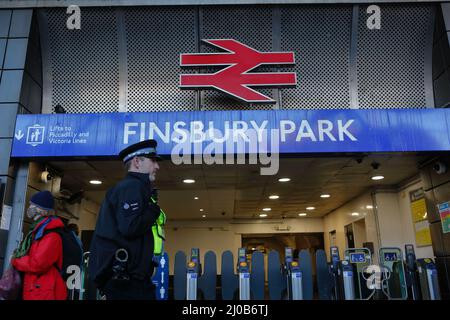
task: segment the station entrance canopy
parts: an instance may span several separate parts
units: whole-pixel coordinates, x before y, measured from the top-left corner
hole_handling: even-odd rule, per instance
[[[16,158],[53,157],[108,157],[115,156],[127,145],[151,138],[158,140],[158,151],[161,155],[180,154],[200,154],[208,150],[216,154],[260,153],[265,152],[285,154],[290,153],[389,152],[450,151],[450,109],[393,109],[347,110],[286,110],[165,112],[143,113],[43,114],[17,116],[15,132],[11,155]]]

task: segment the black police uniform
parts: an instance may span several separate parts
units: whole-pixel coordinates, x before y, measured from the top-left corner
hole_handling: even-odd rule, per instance
[[[159,215],[160,209],[157,205],[150,202],[152,187],[148,174],[129,172],[125,178],[107,192],[105,199],[102,204],[98,218],[90,249],[89,264],[89,276],[96,284],[107,299],[144,299],[154,299],[154,287],[151,281],[151,277],[153,273],[153,255],[154,243],[151,229]],[[118,280],[113,271],[113,267],[121,264],[115,258],[117,249],[126,249],[129,258],[125,264],[127,280]],[[142,143],[125,149],[125,153],[133,151],[133,156],[143,145]],[[153,139],[152,145],[156,145]]]

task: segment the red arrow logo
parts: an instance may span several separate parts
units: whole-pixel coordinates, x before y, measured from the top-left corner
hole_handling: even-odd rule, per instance
[[[296,86],[296,73],[279,72],[257,73],[249,73],[249,71],[261,65],[295,64],[294,52],[260,52],[237,41],[232,39],[220,39],[218,40],[202,40],[205,42],[228,52],[226,53],[212,53],[180,54],[180,66],[184,67],[205,66],[229,66],[217,72],[209,74],[184,74],[180,75],[180,89],[214,88],[233,96],[246,102],[256,102],[273,103],[276,101],[248,87],[271,87],[292,86]]]

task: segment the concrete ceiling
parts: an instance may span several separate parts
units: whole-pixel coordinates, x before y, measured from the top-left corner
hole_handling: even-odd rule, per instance
[[[202,214],[207,215],[206,219],[259,218],[263,208],[271,208],[267,218],[298,217],[298,213],[305,212],[310,217],[321,217],[372,187],[379,186],[396,186],[402,182],[418,174],[418,163],[425,158],[414,155],[392,154],[385,156],[373,155],[365,156],[359,164],[354,157],[286,158],[280,159],[280,166],[278,174],[274,176],[260,176],[260,165],[175,165],[170,161],[162,161],[157,176],[157,187],[159,191],[159,203],[171,219],[202,219]],[[106,191],[126,174],[119,161],[63,161],[51,162],[50,166],[64,173],[61,185],[63,189],[68,189],[73,192],[84,190],[87,198],[100,204]],[[384,180],[374,181],[369,178],[376,173],[385,176]],[[88,181],[92,179],[98,179],[104,182],[100,185],[91,185]],[[279,177],[289,177],[292,181],[284,183],[278,182]],[[181,180],[191,178],[197,181],[193,184],[185,184]],[[371,165],[375,161],[381,165],[375,171]],[[269,195],[279,195],[279,200],[269,200]],[[331,194],[330,198],[324,199],[319,196],[324,193]],[[307,206],[314,206],[316,210],[306,211]]]

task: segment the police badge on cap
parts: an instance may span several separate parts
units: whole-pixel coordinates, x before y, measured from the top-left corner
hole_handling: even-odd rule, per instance
[[[152,139],[148,139],[150,140],[145,140],[135,144],[129,146],[121,151],[120,150],[119,156],[121,160],[125,163],[133,158],[137,156],[146,157],[154,159],[157,161],[161,161],[162,159],[157,153],[156,149],[157,145],[156,141]]]

